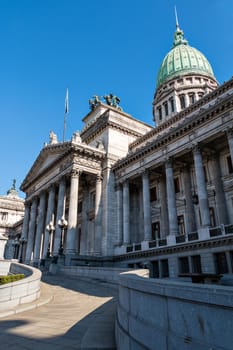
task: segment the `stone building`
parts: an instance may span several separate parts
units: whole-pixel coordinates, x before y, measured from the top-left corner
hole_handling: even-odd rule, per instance
[[[189,45],[177,22],[172,50],[165,57],[159,70],[153,104],[155,127],[142,123],[120,109],[118,99],[111,94],[105,97],[105,104],[96,96],[90,101],[91,111],[83,118],[84,126],[82,131],[74,133],[71,141],[58,142],[56,135],[51,132],[49,144],[44,146],[22,184],[21,188],[26,194],[22,239],[27,242],[24,253],[24,262],[36,265],[50,256],[62,256],[66,265],[87,263],[92,264],[114,264],[120,266],[141,266],[150,265],[154,277],[174,277],[183,272],[203,272],[232,273],[233,263],[233,78],[219,87],[209,62],[203,54]]]
[[[12,186],[5,196],[0,196],[0,259],[6,258],[7,259],[18,258],[19,254],[20,239],[23,220],[24,214],[24,199],[20,198],[16,190],[14,181]]]

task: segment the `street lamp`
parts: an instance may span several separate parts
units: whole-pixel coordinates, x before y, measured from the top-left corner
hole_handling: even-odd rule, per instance
[[[28,240],[24,237],[21,237],[19,241],[20,241],[21,247],[21,251],[20,258],[19,262],[22,263],[23,261],[23,255],[24,245],[27,241]]]
[[[50,221],[48,225],[47,224],[46,229],[49,233],[49,238],[47,250],[47,258],[51,257],[50,256],[50,250],[51,240],[51,236],[55,230],[55,228],[53,224],[53,221]]]
[[[59,254],[60,255],[64,254],[63,253],[63,245],[64,231],[66,227],[67,229],[68,224],[67,219],[66,221],[63,215],[62,218],[58,220],[58,225],[61,229],[60,245]]]

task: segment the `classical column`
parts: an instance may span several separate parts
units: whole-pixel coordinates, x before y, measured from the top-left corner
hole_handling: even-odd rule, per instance
[[[65,253],[68,254],[74,254],[75,252],[75,243],[77,228],[77,218],[78,202],[78,198],[79,180],[80,172],[77,170],[72,170],[71,175],[70,195],[69,202],[68,224],[68,229],[67,233],[66,242]]]
[[[168,209],[169,227],[169,236],[174,236],[178,235],[179,231],[177,217],[176,199],[175,192],[173,169],[172,161],[168,160],[165,165],[166,173],[167,196]]]
[[[51,185],[49,189],[48,202],[47,211],[46,215],[45,228],[52,222],[53,223],[54,223],[54,219],[55,201],[55,186],[53,185]],[[50,235],[49,231],[46,229],[45,229],[44,236],[43,251],[42,256],[44,260],[47,256],[48,247],[49,243]]]
[[[148,173],[149,172],[145,171],[142,176],[143,190],[143,202],[144,222],[144,240],[150,240],[152,239],[151,220],[151,212],[150,197],[149,178]]]
[[[30,215],[29,228],[27,242],[26,252],[25,261],[27,264],[31,262],[33,248],[34,242],[35,231],[36,225],[37,207],[37,197],[35,197],[32,202],[31,210],[30,211]]]
[[[58,197],[57,207],[56,220],[55,235],[53,245],[52,254],[53,256],[57,256],[59,251],[60,246],[62,229],[61,228],[58,223],[62,218],[64,218],[65,195],[66,193],[66,181],[65,177],[62,177],[60,180],[59,184]]]
[[[116,244],[118,245],[122,245],[123,241],[123,199],[122,186],[121,184],[117,184],[116,189],[116,196],[117,214],[117,239]]]
[[[202,155],[198,146],[197,146],[193,149],[194,159],[195,171],[196,177],[197,189],[199,204],[201,219],[201,225],[202,227],[206,227],[210,225],[210,218],[209,207],[207,190],[205,181],[204,168],[203,169]]]
[[[196,226],[195,213],[193,201],[191,183],[191,176],[189,167],[185,166],[182,171],[184,186],[184,192],[186,207],[186,216],[187,232],[190,233],[195,231],[196,230]]]
[[[21,244],[20,245],[20,250],[19,255],[20,259],[19,259],[21,263],[24,259],[24,254],[25,246],[24,242],[23,244],[21,243],[26,241],[24,240],[27,240],[28,236],[29,223],[30,215],[30,203],[26,202],[25,203],[25,210],[23,223],[22,232],[20,239]]]
[[[227,135],[229,147],[231,158],[232,164],[233,166],[233,129],[229,129],[228,131],[227,129]]]
[[[159,180],[159,196],[161,208],[160,222],[161,228],[161,238],[165,238],[169,233],[169,229],[168,210],[167,204],[166,185],[165,178],[163,177],[162,176]]]
[[[129,184],[127,179],[123,184],[123,244],[128,244],[130,243],[129,224]]]
[[[101,203],[102,185],[102,179],[100,175],[97,175],[96,182],[95,204],[95,234],[94,251],[97,255],[101,254],[101,245],[102,227],[101,221],[102,213]]]
[[[228,224],[228,215],[225,196],[223,185],[221,177],[221,173],[220,168],[218,156],[216,153],[214,156],[213,154],[209,162],[210,166],[210,176],[212,184],[214,185],[215,191],[216,211],[218,224]]]
[[[37,219],[37,225],[35,242],[34,253],[34,259],[33,259],[35,264],[38,264],[40,257],[41,241],[43,232],[44,232],[45,213],[46,201],[46,192],[44,191],[42,191],[40,195],[39,211]]]

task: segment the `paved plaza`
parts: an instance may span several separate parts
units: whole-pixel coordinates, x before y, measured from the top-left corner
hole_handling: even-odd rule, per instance
[[[116,303],[117,289],[102,282],[63,276],[43,275],[42,295],[39,301],[23,306],[29,308],[29,310],[7,316],[0,318],[0,340],[1,348],[9,350],[39,350],[96,349],[116,349],[114,337],[114,326]],[[18,309],[14,311],[21,311],[19,307]]]

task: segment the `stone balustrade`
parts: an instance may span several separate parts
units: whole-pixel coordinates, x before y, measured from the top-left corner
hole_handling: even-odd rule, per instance
[[[19,305],[31,302],[39,298],[40,294],[40,288],[41,272],[37,269],[33,268],[30,266],[23,265],[16,262],[1,260],[0,263],[0,275],[6,275],[10,273],[16,274],[21,273],[25,275],[25,278],[15,282],[0,285],[0,311],[8,310],[13,308]]]

